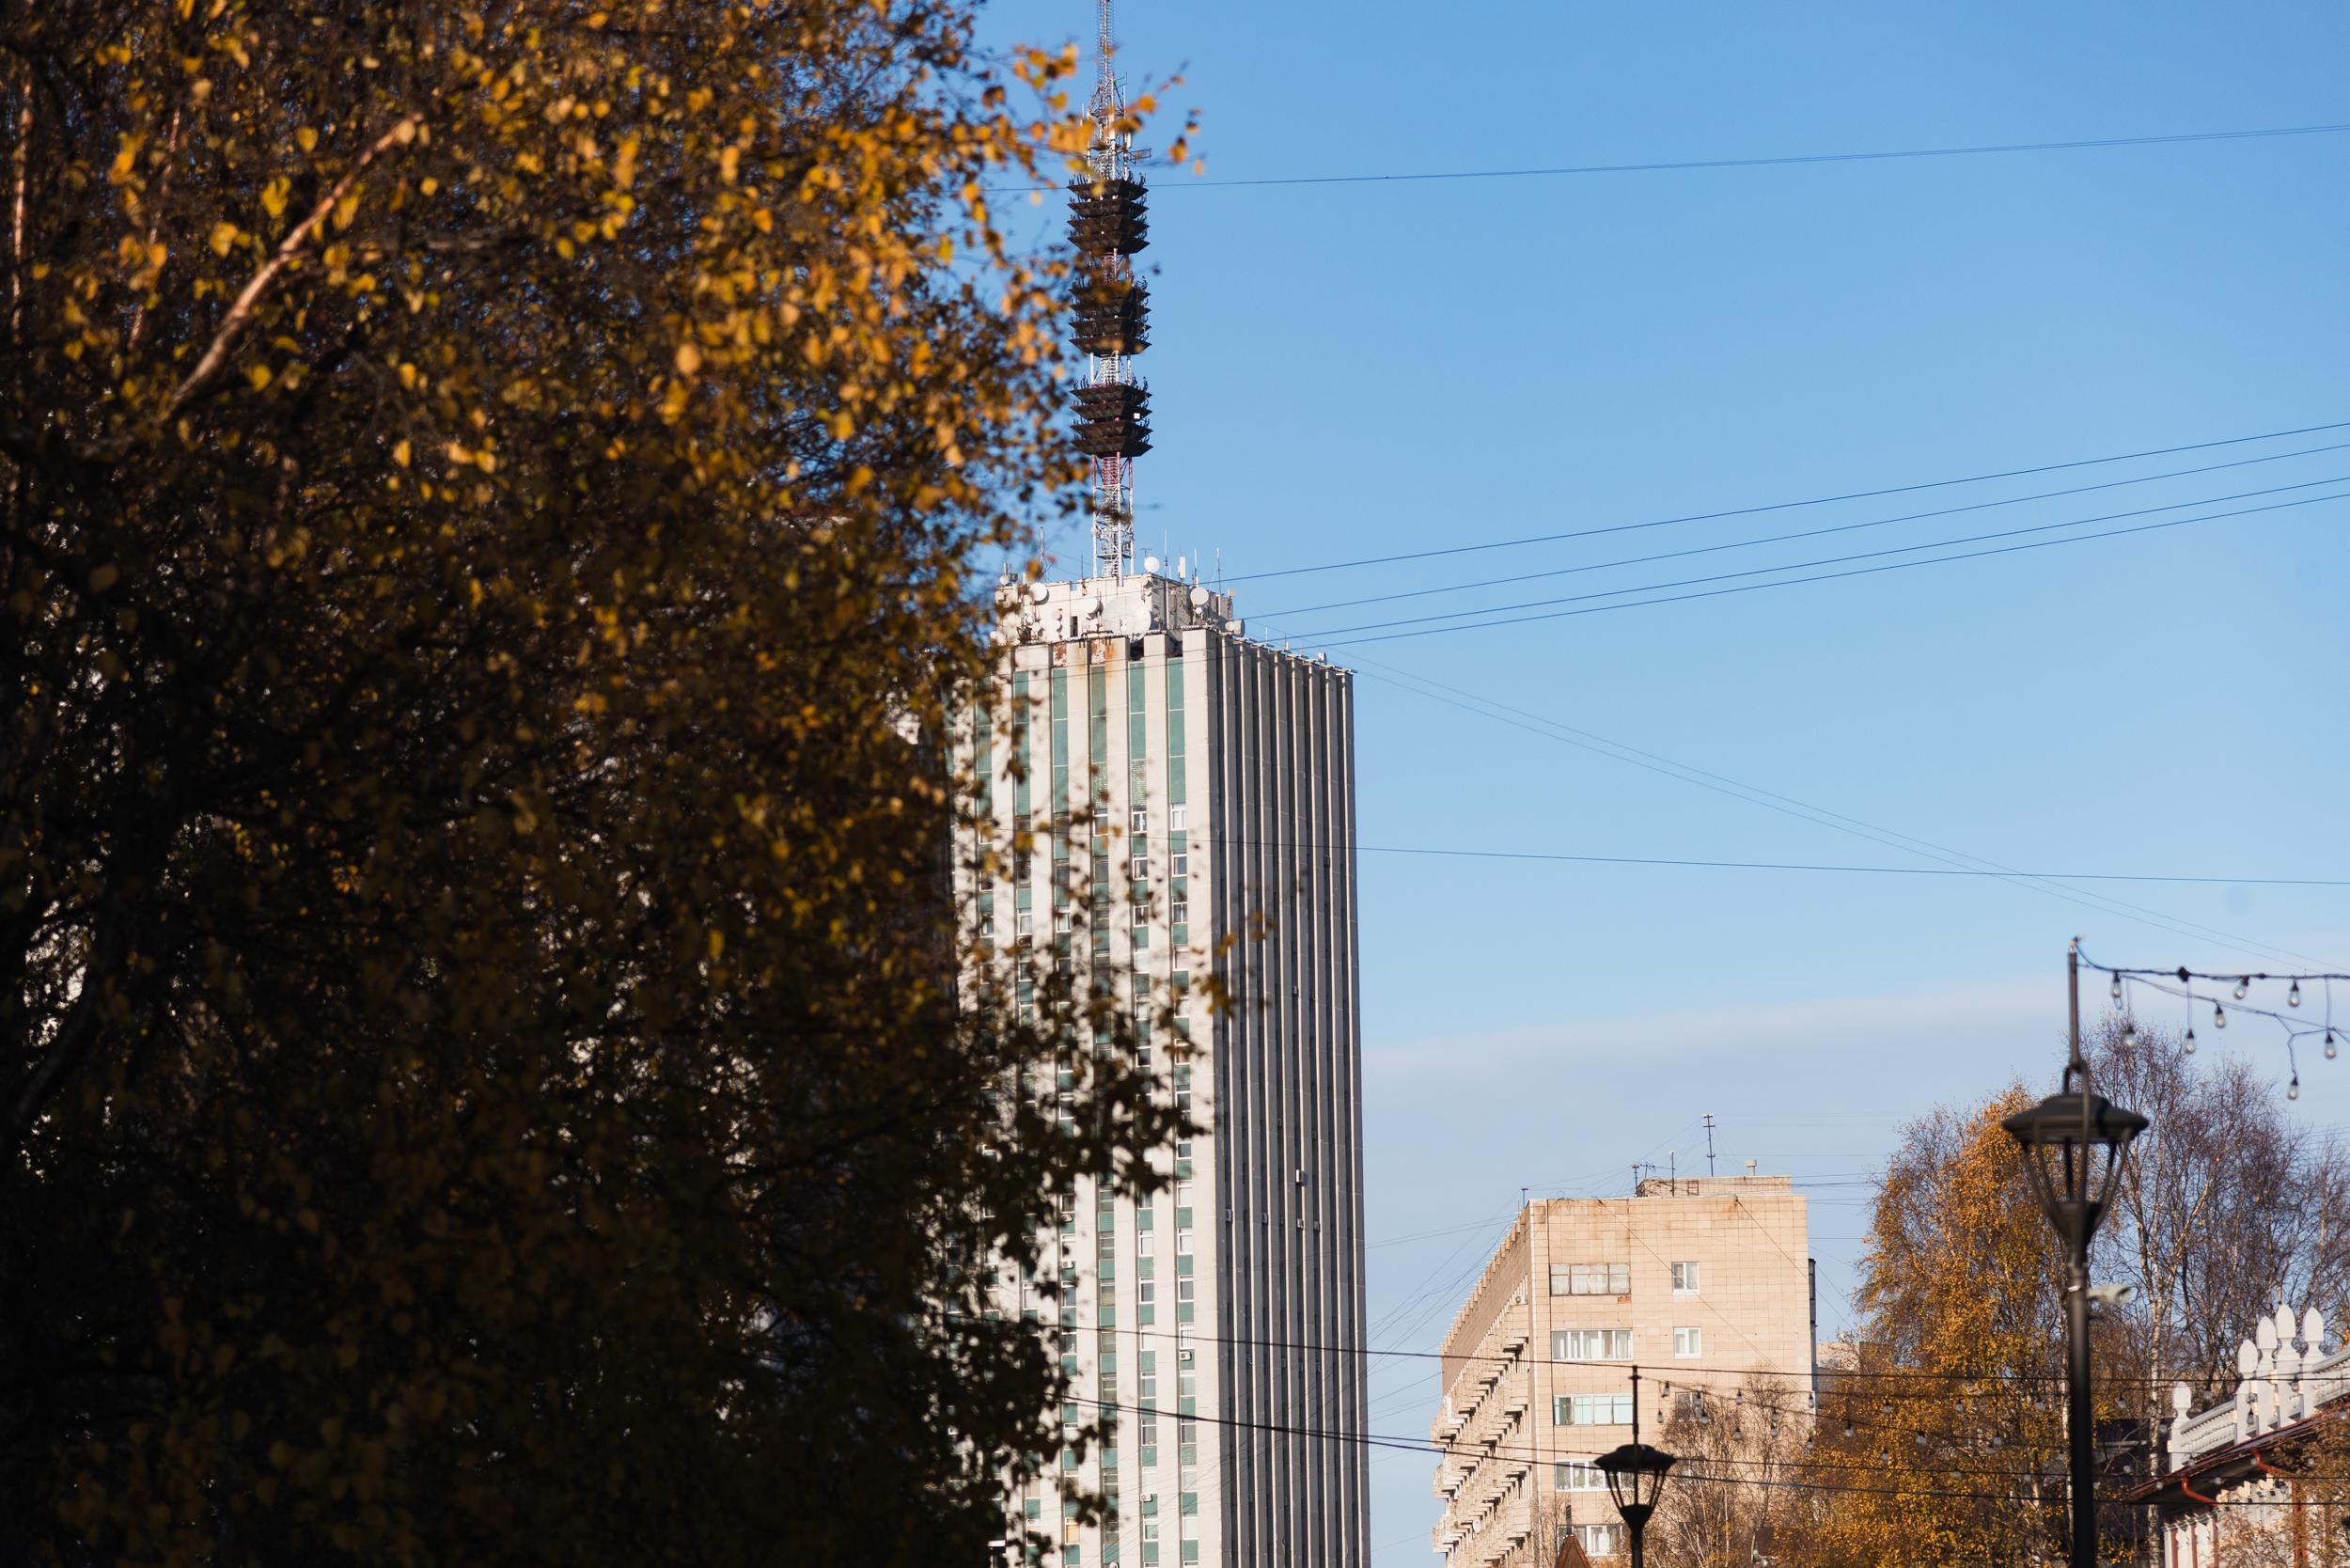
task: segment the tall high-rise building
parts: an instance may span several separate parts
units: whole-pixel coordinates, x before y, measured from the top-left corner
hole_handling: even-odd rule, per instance
[[[1148,290],[1132,259],[1148,245],[1145,188],[1115,62],[1109,0],[1099,0],[1099,68],[1084,175],[1072,184],[1073,341],[1088,357],[1072,438],[1093,470],[1091,575],[1073,582],[1005,584],[998,593],[1001,666],[995,699],[964,738],[1006,876],[968,891],[981,940],[1017,964],[1132,1008],[1140,1063],[1200,1132],[1154,1157],[1166,1187],[1147,1198],[1106,1183],[1055,1196],[1037,1278],[997,1278],[997,1307],[1054,1334],[1073,1401],[1062,1412],[1069,1436],[1106,1419],[1109,1441],[1065,1446],[1056,1469],[1019,1489],[1014,1526],[1056,1543],[1059,1568],[1367,1568],[1361,1116],[1351,673],[1249,640],[1228,595],[1150,558],[1134,571],[1135,460],[1151,449],[1149,392],[1133,367],[1149,337]],[[1072,1492],[1108,1497],[1108,1521],[1085,1525],[1063,1504]],[[1118,1047],[1114,1032],[1067,1043],[1070,1090],[1077,1053]]]
[[[1785,1175],[1641,1180],[1631,1198],[1555,1200],[1528,1204],[1484,1270],[1442,1344],[1443,1402],[1430,1434],[1441,1450],[1434,1482],[1444,1510],[1433,1542],[1449,1568],[1550,1568],[1568,1532],[1592,1560],[1619,1555],[1626,1541],[1595,1458],[1632,1439],[1636,1409],[1643,1440],[1654,1442],[1675,1412],[1710,1399],[1729,1425],[1745,1403],[1758,1434],[1811,1419],[1816,1301],[1805,1200]]]
[[[1228,596],[1147,559],[1140,573],[1001,588],[1002,668],[995,710],[971,737],[999,844],[1029,831],[1031,852],[1002,856],[1006,877],[973,890],[982,936],[1133,1005],[1142,1055],[1168,1098],[1205,1130],[1158,1156],[1167,1189],[1142,1200],[1105,1183],[1062,1196],[1038,1278],[999,1280],[998,1310],[1028,1314],[1051,1334],[1073,1383],[1071,1428],[1109,1416],[1115,1438],[1086,1452],[1076,1444],[1013,1504],[1018,1522],[1058,1543],[1063,1566],[1366,1568],[1365,1411],[1359,1051],[1351,674],[1248,639]],[[1063,1482],[1114,1499],[1115,1521],[1097,1529],[1062,1516]],[[1212,972],[1232,1004],[1220,1016],[1205,1000]],[[1154,1015],[1172,1003],[1173,1028],[1155,1028]]]

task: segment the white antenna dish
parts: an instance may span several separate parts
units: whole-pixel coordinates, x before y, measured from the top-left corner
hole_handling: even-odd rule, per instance
[[[1148,574],[1154,574],[1159,572],[1161,563],[1157,556],[1146,556],[1143,564],[1143,570]]]
[[[1209,601],[1210,595],[1204,588],[1195,586],[1188,596],[1190,604],[1196,607],[1205,606]]]
[[[1034,603],[1042,604],[1050,597],[1050,587],[1041,582],[1028,584],[1028,596]]]

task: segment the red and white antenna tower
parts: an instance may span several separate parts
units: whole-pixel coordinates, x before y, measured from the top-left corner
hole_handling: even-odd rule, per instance
[[[1088,383],[1077,393],[1077,447],[1092,463],[1093,576],[1120,580],[1131,571],[1134,544],[1134,461],[1150,450],[1149,389],[1134,373],[1133,357],[1148,347],[1148,289],[1135,272],[1132,258],[1148,244],[1146,190],[1134,166],[1150,149],[1134,148],[1123,92],[1115,67],[1111,0],[1099,0],[1099,76],[1088,112],[1092,127],[1086,156],[1089,173],[1072,183],[1071,235],[1077,258],[1073,339],[1089,355]]]

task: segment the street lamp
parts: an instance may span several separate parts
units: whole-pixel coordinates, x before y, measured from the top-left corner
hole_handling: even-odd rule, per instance
[[[1676,1462],[1676,1456],[1635,1440],[1600,1456],[1594,1463],[1605,1476],[1610,1495],[1630,1533],[1632,1568],[1643,1568],[1643,1530],[1655,1507],[1667,1473]]]
[[[2060,1092],[2003,1121],[2002,1126],[2017,1143],[2033,1196],[2067,1250],[2068,1403],[2072,1523],[2070,1561],[2074,1568],[2096,1568],[2096,1541],[2090,1353],[2088,1257],[2091,1241],[2119,1185],[2132,1141],[2150,1124],[2144,1117],[2108,1102],[2089,1090],[2087,1066],[2079,1048],[2077,966],[2077,941],[2068,960],[2072,980],[2071,1054]]]

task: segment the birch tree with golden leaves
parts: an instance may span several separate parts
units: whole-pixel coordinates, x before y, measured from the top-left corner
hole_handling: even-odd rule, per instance
[[[1055,434],[1054,262],[1010,244],[988,188],[1060,180],[1078,143],[1057,55],[982,60],[956,0],[0,0],[0,1560],[65,1563],[889,1563],[975,1560],[1003,1529],[995,1476],[1057,1443],[1058,1370],[1028,1329],[979,1312],[990,1256],[1023,1258],[1035,1209],[1080,1172],[1125,1173],[1175,1120],[1136,1075],[1104,1068],[1072,1130],[1000,1092],[1067,1020],[1026,1027],[961,959],[950,886],[960,798],[942,739],[987,670],[980,582],[1073,480]]]

